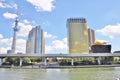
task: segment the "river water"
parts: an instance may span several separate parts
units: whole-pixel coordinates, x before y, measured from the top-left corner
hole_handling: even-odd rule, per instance
[[[116,80],[116,78],[120,78],[120,67],[109,67],[107,68],[78,68],[62,69],[16,69],[10,68],[12,69],[4,68],[0,68],[0,80]]]

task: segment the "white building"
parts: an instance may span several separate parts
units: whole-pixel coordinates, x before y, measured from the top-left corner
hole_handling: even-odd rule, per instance
[[[32,29],[29,33],[28,38],[26,45],[26,53],[36,53],[40,54],[45,52],[45,41],[43,31],[44,30],[40,27],[42,26],[36,26],[36,27]]]

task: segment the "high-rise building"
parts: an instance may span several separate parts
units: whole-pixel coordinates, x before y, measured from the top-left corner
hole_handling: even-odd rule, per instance
[[[88,37],[89,43],[89,47],[90,49],[93,44],[94,46],[95,37],[95,33],[93,29],[89,28],[88,29]]]
[[[26,45],[26,53],[38,53],[38,54],[46,52],[45,51],[45,43],[43,30],[41,26],[38,26],[34,28],[29,32],[28,39]]]
[[[89,48],[88,37],[88,32],[86,20],[85,18],[69,18],[68,20],[67,18],[67,22],[68,34],[68,39],[69,49],[69,53],[72,53],[70,54],[75,53],[80,53],[89,52]]]
[[[7,50],[7,54],[11,54],[13,52],[11,50]]]

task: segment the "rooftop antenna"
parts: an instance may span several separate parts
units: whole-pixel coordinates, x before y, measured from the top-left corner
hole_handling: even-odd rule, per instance
[[[14,30],[13,39],[12,43],[11,52],[14,54],[16,51],[16,41],[18,29],[18,7],[17,9],[17,14],[16,12],[17,15],[15,19],[15,22],[13,30]]]

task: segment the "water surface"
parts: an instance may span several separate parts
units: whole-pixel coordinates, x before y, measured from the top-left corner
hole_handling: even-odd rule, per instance
[[[115,79],[120,77],[120,68],[118,67],[111,67],[109,68],[80,68],[64,69],[12,69],[0,68],[0,80],[115,80]]]

